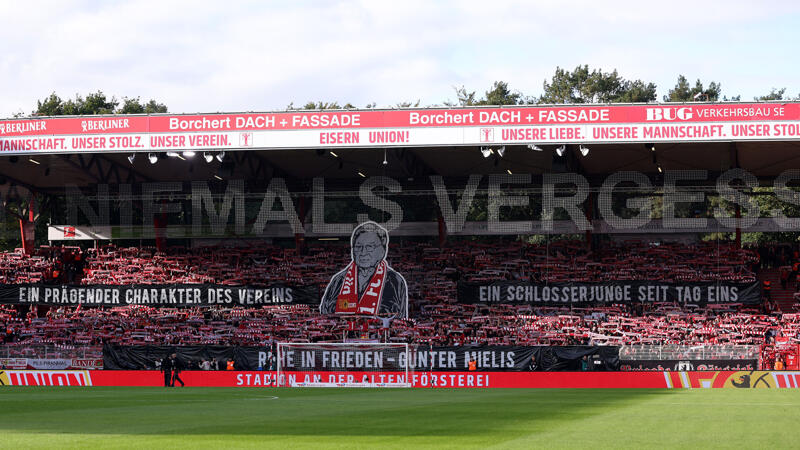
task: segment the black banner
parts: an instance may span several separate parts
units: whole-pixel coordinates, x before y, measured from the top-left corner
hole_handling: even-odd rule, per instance
[[[619,366],[619,348],[611,346],[606,347],[590,346],[479,346],[433,347],[429,349],[421,346],[416,350],[415,371],[468,371],[470,360],[475,360],[477,371],[571,371],[594,370],[617,370]]]
[[[544,346],[535,348],[535,366],[529,370],[544,371],[619,371],[619,347],[609,346]]]
[[[276,361],[270,347],[211,346],[123,346],[106,344],[103,348],[103,370],[159,370],[162,359],[175,352],[182,370],[200,370],[202,362],[216,360],[218,369],[224,371],[227,367],[227,361],[233,361],[235,370],[253,371],[258,370],[276,370]]]
[[[548,305],[594,303],[661,302],[677,302],[685,304],[711,304],[742,303],[755,304],[761,302],[761,288],[759,283],[660,283],[656,281],[612,281],[600,283],[560,283],[538,284],[523,282],[504,282],[483,283],[458,282],[458,303],[513,304],[537,304]]]
[[[684,359],[680,360],[674,359],[668,360],[620,360],[620,370],[627,371],[706,371],[729,370],[739,371],[750,370],[755,370],[759,367],[757,359]]]
[[[423,345],[410,349],[411,366],[416,372],[439,371],[468,371],[470,361],[475,361],[476,371],[556,371],[619,370],[619,347],[568,346],[560,347],[532,346],[474,346],[428,347]],[[133,370],[156,369],[163,358],[174,352],[184,368],[198,368],[202,361],[216,358],[220,369],[225,369],[225,361],[234,360],[236,370],[265,370],[276,369],[277,357],[269,347],[191,346],[131,346],[105,345],[103,351],[104,370]],[[297,347],[288,349],[292,355],[284,354],[281,366],[288,371],[329,371],[358,370],[393,371],[405,366],[405,353],[396,347],[319,346],[312,348]]]
[[[266,287],[236,286],[200,284],[123,285],[57,285],[35,284],[15,284],[11,285],[0,285],[0,304],[72,305],[97,306],[111,306],[140,305],[158,307],[252,306],[306,304],[318,305],[320,301],[319,289],[313,286],[300,286],[274,285]]]

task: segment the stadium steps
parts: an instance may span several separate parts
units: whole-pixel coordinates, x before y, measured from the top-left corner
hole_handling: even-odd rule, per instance
[[[771,299],[782,312],[794,312],[795,308],[794,294],[795,283],[792,282],[788,283],[785,289],[781,287],[780,278],[780,272],[778,268],[772,268],[768,269],[763,269],[759,272],[758,277],[759,282],[763,284],[764,281],[769,280],[771,283]]]

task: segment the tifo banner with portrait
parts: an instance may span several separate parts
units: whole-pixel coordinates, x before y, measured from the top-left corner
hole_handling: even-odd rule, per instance
[[[761,287],[759,283],[710,282],[700,283],[663,283],[655,281],[609,281],[600,283],[566,282],[562,283],[496,282],[482,283],[458,282],[458,302],[463,303],[510,304],[578,304],[582,303],[675,302],[700,305],[713,304],[742,303],[752,304],[761,303]]]
[[[471,108],[325,111],[294,111],[239,114],[162,115],[10,119],[0,121],[0,152],[10,154],[97,152],[131,152],[197,150],[363,147],[480,145],[526,143],[542,144],[783,140],[800,138],[800,103],[751,103],[557,106],[528,106]]]
[[[413,388],[650,388],[700,388],[773,389],[800,388],[800,371],[763,371],[657,372],[481,372],[434,372],[415,372],[408,376]],[[376,385],[385,382],[397,383],[397,377],[404,377],[405,373],[343,372],[287,372],[280,381],[275,371],[187,371],[180,374],[187,386],[204,387],[234,387],[265,388],[311,382],[315,380],[333,384],[361,382],[366,375],[369,383]],[[163,386],[163,374],[158,371],[49,371],[6,370],[0,372],[0,387],[11,386]]]
[[[138,305],[156,307],[255,306],[306,304],[313,305],[319,303],[319,293],[317,288],[312,286],[299,286],[275,285],[264,287],[186,284],[138,285],[58,285],[36,284],[0,285],[0,304],[25,304],[65,306],[115,306]]]
[[[391,268],[386,260],[389,248],[389,233],[385,228],[372,221],[367,221],[356,226],[351,235],[351,261],[346,267],[331,278],[326,288],[319,306],[320,312],[324,314],[342,314],[376,316],[390,316],[404,318],[408,317],[408,288],[403,276]]]

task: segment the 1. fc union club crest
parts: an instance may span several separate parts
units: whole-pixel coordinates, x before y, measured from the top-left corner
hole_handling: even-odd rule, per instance
[[[402,275],[392,269],[386,259],[388,251],[389,236],[387,230],[375,222],[368,221],[357,226],[353,231],[350,241],[351,261],[345,268],[333,276],[327,286],[320,305],[320,312],[324,314],[346,314],[406,318],[408,310],[408,291],[406,282]]]

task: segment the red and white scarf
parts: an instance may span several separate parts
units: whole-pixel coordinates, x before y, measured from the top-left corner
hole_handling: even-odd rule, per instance
[[[335,313],[352,314],[377,314],[385,282],[385,278],[388,265],[384,259],[377,266],[362,297],[358,298],[359,287],[358,286],[358,269],[355,262],[351,262],[346,269],[344,280],[336,301]]]

